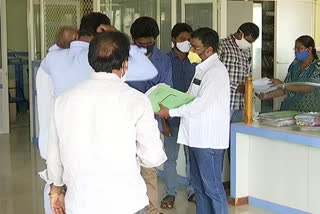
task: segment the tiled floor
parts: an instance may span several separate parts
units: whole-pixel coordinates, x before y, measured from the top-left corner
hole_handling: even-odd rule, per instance
[[[14,126],[10,135],[0,135],[0,214],[43,214],[43,183],[37,174],[37,172],[44,168],[44,162],[39,155],[38,149],[30,143],[29,136],[29,131],[27,126]],[[195,205],[187,201],[183,186],[180,186],[174,209],[165,211],[166,214],[195,214]],[[269,214],[270,212],[248,206],[235,207],[230,207],[230,214]],[[159,200],[161,200],[164,195],[164,182],[159,179]]]

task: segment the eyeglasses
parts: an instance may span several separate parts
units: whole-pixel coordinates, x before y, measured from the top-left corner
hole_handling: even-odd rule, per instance
[[[205,47],[195,47],[194,45],[190,45],[190,48],[194,48],[195,50],[199,50]]]
[[[148,43],[140,43],[136,41],[135,40],[136,45],[143,47],[146,47],[154,44],[155,42],[155,40],[152,41]]]

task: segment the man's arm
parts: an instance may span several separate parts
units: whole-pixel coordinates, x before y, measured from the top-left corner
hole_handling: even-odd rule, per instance
[[[137,122],[136,126],[137,134],[137,157],[141,165],[145,167],[150,168],[158,166],[165,162],[167,158],[165,153],[163,149],[163,144],[160,138],[160,135],[158,127],[157,122],[154,118],[154,113],[150,102],[147,97],[144,97],[144,102],[145,110],[142,115]]]
[[[240,93],[245,93],[245,88],[244,84],[240,84],[232,81],[232,76],[230,76],[230,90],[233,91]],[[225,57],[226,57],[225,54],[225,48],[224,44],[221,44],[218,49],[217,53],[221,62],[222,62],[224,65],[226,60]]]
[[[64,184],[62,180],[63,170],[63,168],[60,156],[59,139],[57,131],[56,122],[56,113],[55,109],[53,109],[51,116],[49,131],[49,136],[48,153],[47,166],[48,174],[48,178],[49,180],[54,186],[59,187],[63,186]],[[55,108],[57,103],[56,101],[54,108]]]
[[[62,178],[63,174],[63,167],[61,161],[60,154],[59,141],[56,124],[56,116],[55,109],[53,109],[50,122],[49,141],[48,150],[47,169],[47,173],[48,177],[47,182],[51,184],[50,187],[50,203],[51,209],[53,214],[65,214],[64,191],[64,186]]]
[[[38,118],[39,124],[39,140],[38,142],[39,146],[40,154],[43,159],[47,159],[47,152],[49,135],[49,131],[50,115],[52,111],[54,103],[54,88],[52,80],[50,76],[43,70],[41,66],[40,67],[37,72],[36,79],[37,101]]]
[[[231,88],[236,90],[236,92],[240,93],[245,94],[245,84],[240,84],[232,82],[231,83]],[[249,57],[248,60],[247,69],[248,71],[245,77],[252,76],[252,67],[251,60],[252,62],[252,57]],[[249,56],[251,56],[251,52],[249,50]]]
[[[158,72],[157,70],[151,62],[140,49],[135,45],[131,45],[130,47],[128,65],[128,69],[126,75],[126,81],[144,81],[152,79],[156,76],[157,76]]]

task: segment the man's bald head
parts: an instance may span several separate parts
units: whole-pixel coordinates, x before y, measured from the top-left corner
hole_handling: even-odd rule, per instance
[[[65,49],[70,47],[70,43],[78,39],[78,32],[75,28],[67,26],[65,27],[61,27],[56,36],[56,45],[61,48]]]

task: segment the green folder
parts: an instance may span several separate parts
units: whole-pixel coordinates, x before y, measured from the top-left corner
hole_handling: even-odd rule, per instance
[[[184,93],[172,88],[165,84],[157,84],[159,85],[155,86],[149,90],[146,94],[149,98],[152,104],[153,111],[155,112],[159,112],[160,108],[159,103],[160,103],[167,108],[170,109],[176,108],[188,103],[195,99],[194,98],[194,97],[186,93]]]
[[[300,114],[301,114],[301,112],[293,111],[278,111],[274,112],[264,113],[260,114],[260,118],[264,119],[277,120],[292,119],[296,116]]]

